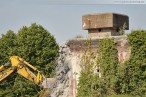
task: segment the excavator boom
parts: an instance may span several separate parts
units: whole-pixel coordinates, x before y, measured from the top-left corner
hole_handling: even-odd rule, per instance
[[[0,66],[0,84],[3,81],[12,74],[16,72],[17,73],[29,80],[43,88],[44,88],[42,94],[44,94],[44,90],[46,93],[48,93],[47,91],[51,92],[47,89],[50,89],[50,85],[52,88],[52,84],[54,84],[54,82],[55,82],[53,78],[50,80],[53,80],[53,82],[50,81],[46,78],[44,76],[38,69],[37,71],[37,68],[33,66],[21,58],[17,56],[11,56],[9,60],[10,62],[10,63],[8,62],[4,65]],[[41,96],[39,97],[43,97],[45,96]]]
[[[11,66],[7,69],[8,68],[4,68],[8,65],[6,64],[7,65],[2,65],[0,68],[0,82],[2,82],[4,80],[10,75],[14,72],[16,72],[27,79],[40,86],[41,86],[44,81],[46,81],[46,79],[43,74],[39,71],[38,71],[36,67],[32,66],[32,65],[25,61],[21,58],[17,56],[11,56],[10,59]],[[35,73],[33,72],[37,72],[37,76]],[[43,85],[42,87],[44,87]]]

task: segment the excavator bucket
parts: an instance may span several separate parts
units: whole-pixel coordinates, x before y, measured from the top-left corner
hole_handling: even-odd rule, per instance
[[[40,91],[40,96],[38,97],[51,97],[49,91],[49,89],[45,88],[47,89],[42,89],[44,90]]]
[[[45,88],[40,92],[40,96],[38,97],[52,97],[50,95],[54,86],[56,82],[57,81],[53,78],[47,78],[43,81],[42,86]]]

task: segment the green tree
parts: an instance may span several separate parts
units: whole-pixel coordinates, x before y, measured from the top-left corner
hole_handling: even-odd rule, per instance
[[[0,64],[2,65],[6,63],[9,59],[9,56],[13,56],[11,55],[15,54],[15,47],[14,49],[15,45],[16,35],[13,31],[9,30],[5,35],[3,33],[2,36],[0,39]],[[13,86],[12,86],[14,83],[14,78],[12,78],[17,76],[13,75],[14,76],[8,79],[8,80],[3,82],[3,83],[0,84],[0,97],[4,97],[6,95],[10,97],[11,93],[12,94],[11,90]]]
[[[3,64],[7,62],[9,58],[9,56],[13,55],[14,53],[15,55],[15,47],[14,49],[15,45],[16,35],[13,31],[9,30],[10,31],[6,31],[8,32],[4,35],[3,33],[2,36],[0,39],[0,63]]]
[[[88,45],[88,49],[83,55],[83,57],[81,63],[81,70],[82,68],[80,75],[78,87],[78,97],[102,97],[105,95],[117,94],[116,93],[116,88],[117,74],[118,58],[117,51],[114,45],[114,39],[112,39],[106,38],[108,39],[103,39],[99,40],[98,47],[99,47],[97,53],[96,52],[92,52],[91,47],[91,41],[87,41]],[[93,72],[96,70],[95,67],[98,67],[99,72]],[[101,73],[101,77],[100,75]]]
[[[98,79],[97,81],[98,77],[97,74],[94,74],[94,69],[95,71],[94,67],[96,66],[95,62],[96,64],[96,53],[92,52],[91,47],[91,40],[87,40],[88,49],[84,51],[84,53],[82,57],[81,63],[80,67],[81,66],[80,78],[79,79],[78,90],[77,88],[78,92],[77,97],[92,97],[96,96],[94,95],[96,91],[95,85],[96,86]]]
[[[14,34],[13,31],[9,31],[5,34],[7,35],[2,35],[2,37],[0,40],[0,46],[2,47],[0,50],[0,56],[1,56],[0,60],[1,64],[3,64],[8,61],[9,57],[9,56],[16,55],[22,58],[34,66],[38,68],[46,77],[50,77],[53,76],[54,72],[54,63],[55,59],[58,55],[58,51],[59,47],[54,37],[45,29],[40,25],[36,25],[35,23],[28,27],[25,26],[20,29],[17,34]],[[17,74],[17,76],[15,73],[15,75],[2,84],[0,86],[0,96],[6,95],[4,96],[7,97],[33,97],[38,96],[39,92],[40,89],[33,83],[24,78]],[[10,80],[11,78],[11,82],[10,84]]]
[[[122,81],[124,81],[123,84],[123,88],[124,92],[130,94],[135,95],[139,95],[141,96],[146,95],[146,31],[144,30],[135,30],[137,31],[132,31],[132,33],[128,35],[129,42],[131,46],[131,54],[130,58],[125,64],[125,68],[124,77],[126,79]]]
[[[54,63],[55,59],[58,55],[59,46],[57,44],[54,37],[45,29],[40,25],[38,25],[34,23],[29,27],[27,27],[25,26],[20,29],[17,34],[17,45],[16,43],[17,51],[17,55],[29,62],[31,64],[37,67],[46,77],[50,77],[52,72],[53,72],[54,68]]]
[[[92,55],[97,55],[92,53],[87,53],[83,54],[83,62],[81,66],[83,66],[81,72],[78,87],[78,97],[146,97],[146,30],[135,30],[137,31],[132,31],[132,33],[128,35],[128,38],[131,49],[131,54],[129,60],[122,64],[119,64],[118,60],[117,51],[114,45],[114,39],[103,39],[99,40],[97,64],[98,67],[100,67],[99,72],[101,73],[101,77],[95,76],[94,72],[93,71],[93,59],[95,62],[96,58]],[[93,95],[93,93],[95,93],[98,95]],[[114,94],[118,94],[117,96]],[[91,50],[88,51],[91,52]]]
[[[101,83],[100,86],[103,92],[103,93],[108,94],[115,94],[116,90],[115,83],[116,83],[117,75],[118,57],[117,50],[115,47],[114,39],[112,39],[106,38],[108,39],[103,39],[99,40],[99,56],[98,61],[97,61],[100,68],[101,76],[100,81],[101,79]]]

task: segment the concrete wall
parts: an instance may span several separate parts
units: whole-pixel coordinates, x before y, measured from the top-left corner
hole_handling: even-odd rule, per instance
[[[77,86],[80,74],[81,69],[80,65],[82,54],[83,56],[83,51],[87,50],[88,48],[86,41],[88,39],[72,39],[74,40],[69,40],[65,45],[60,47],[60,55],[57,61],[56,72],[56,82],[57,82],[55,87],[54,88],[52,95],[52,97],[76,97],[77,95]],[[115,46],[118,51],[118,56],[119,62],[123,63],[125,61],[129,59],[130,55],[130,47],[128,43],[127,38],[126,36],[118,36],[116,37],[109,37],[115,39]],[[99,39],[96,38],[91,40],[91,45],[92,51],[96,52],[98,49],[98,45]],[[101,37],[100,39],[102,39]]]
[[[117,48],[119,56],[119,59],[120,61],[122,56],[123,58],[126,53],[126,57],[123,61],[127,60],[129,58],[130,54],[130,47],[128,43],[127,37],[125,36],[113,36],[108,38],[114,38],[115,42],[115,47]],[[88,46],[86,42],[87,39],[74,39],[70,40],[66,43],[69,48],[71,52],[71,53],[75,54],[74,53],[81,55],[84,50],[87,50]],[[98,43],[100,39],[104,39],[102,37],[100,38],[95,38],[91,39],[91,45],[92,51],[96,52],[98,48]]]
[[[72,56],[72,61],[71,59],[72,65],[71,64],[72,68],[72,88],[71,90],[73,95],[71,96],[70,94],[70,97],[76,97],[77,89],[76,91],[77,87],[77,86],[79,78],[80,70],[81,70],[80,65],[81,58],[84,50],[87,50],[87,46],[88,47],[86,43],[86,39],[73,39],[75,40],[71,40],[67,42],[67,46],[68,46],[71,52]],[[128,43],[127,38],[126,36],[116,36],[118,37],[114,37],[114,38],[115,39],[115,46],[118,51],[118,58],[120,63],[122,63],[127,60],[129,59],[130,55],[130,47]],[[91,40],[91,43],[92,51],[96,52],[98,48],[98,45],[99,39],[95,39]],[[112,39],[113,37],[109,37]]]

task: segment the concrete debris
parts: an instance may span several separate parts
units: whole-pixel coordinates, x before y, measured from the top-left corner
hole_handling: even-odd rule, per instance
[[[56,83],[53,90],[52,89],[51,97],[67,97],[69,92],[69,78],[71,75],[71,68],[70,64],[71,56],[70,58],[71,54],[69,48],[65,45],[64,45],[60,46],[58,61],[57,59],[56,63],[56,75],[55,80],[56,78]]]

